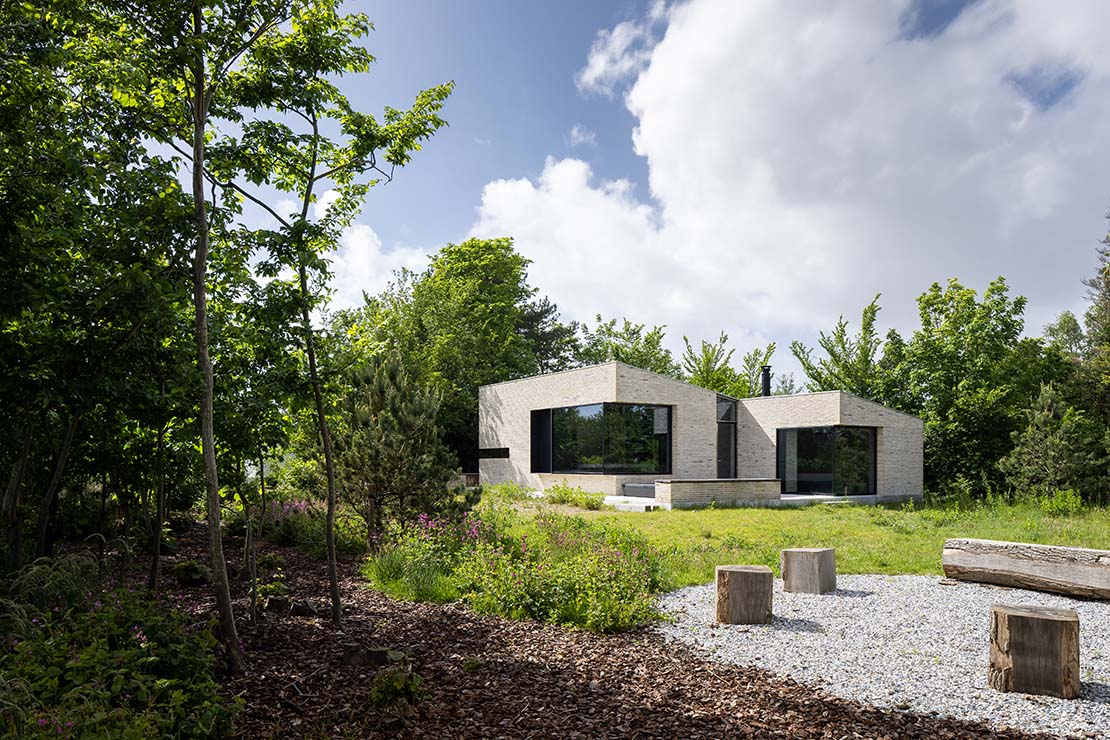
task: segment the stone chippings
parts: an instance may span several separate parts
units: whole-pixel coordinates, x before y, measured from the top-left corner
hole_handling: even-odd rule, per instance
[[[716,661],[759,667],[823,689],[837,696],[871,705],[961,719],[985,721],[997,728],[1014,728],[1063,736],[1110,737],[1110,603],[1078,600],[1030,591],[949,581],[929,576],[839,575],[837,591],[823,595],[784,592],[780,579],[774,583],[774,619],[771,625],[719,626],[714,624],[715,591],[712,584],[687,588],[662,596],[660,606],[673,620],[655,628],[667,638],[692,646]],[[987,687],[990,611],[993,603],[1071,608],[1079,614],[1082,693],[1077,701],[1001,693]]]

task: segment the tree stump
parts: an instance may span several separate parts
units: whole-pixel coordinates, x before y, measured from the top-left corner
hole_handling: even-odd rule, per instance
[[[1081,687],[1079,668],[1079,620],[1075,610],[1043,607],[1013,606],[997,604],[992,607],[991,615],[989,685],[998,691],[1045,695],[1063,698],[1078,698]]]
[[[719,624],[762,624],[771,623],[773,578],[770,568],[763,566],[743,566],[732,565],[716,567],[717,600],[716,607],[716,619]]]
[[[836,577],[835,548],[796,548],[782,550],[780,562],[785,591],[802,593],[821,594],[836,590]]]

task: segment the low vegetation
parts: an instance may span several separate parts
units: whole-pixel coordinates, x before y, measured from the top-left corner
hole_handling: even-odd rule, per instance
[[[794,509],[739,508],[637,513],[584,513],[591,521],[626,530],[640,536],[663,556],[668,581],[679,587],[712,580],[715,565],[728,563],[765,564],[777,572],[780,549],[809,546],[836,547],[837,567],[840,573],[941,574],[940,559],[945,538],[965,537],[1080,546],[1110,549],[1110,518],[1105,508],[1074,506],[1075,496],[1064,494],[1016,503],[994,500],[962,506],[952,503],[928,506],[881,507],[834,504]]]
[[[98,579],[95,559],[78,554],[31,564],[14,578],[7,598],[0,601],[0,632],[9,643],[0,654],[0,726],[6,728],[5,737],[39,738],[44,737],[86,738],[221,737],[229,731],[234,706],[222,697],[213,674],[215,641],[211,628],[191,628],[184,614],[165,610],[147,596],[128,589],[105,588]]]
[[[459,518],[420,517],[410,523],[391,526],[381,551],[369,560],[364,572],[375,586],[399,598],[444,602],[462,599],[480,612],[536,620],[606,632],[629,629],[654,619],[653,594],[663,587],[663,564],[640,535],[624,528],[545,510],[534,516],[522,516],[510,507],[494,504]]]

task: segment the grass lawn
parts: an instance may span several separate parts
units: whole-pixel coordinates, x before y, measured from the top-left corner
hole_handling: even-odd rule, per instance
[[[646,512],[578,511],[578,515],[642,533],[650,543],[666,553],[674,588],[710,581],[717,564],[767,564],[778,574],[779,550],[790,547],[836,547],[839,573],[941,574],[941,549],[946,538],[969,537],[1110,549],[1110,512],[1103,508],[1092,508],[1075,515],[1050,516],[1033,504],[983,505],[968,509],[918,507],[910,509],[847,505],[823,505],[794,509],[766,509],[744,508]]]

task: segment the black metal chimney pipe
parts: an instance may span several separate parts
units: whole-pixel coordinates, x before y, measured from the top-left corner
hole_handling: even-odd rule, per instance
[[[763,365],[761,373],[761,395],[766,397],[771,395],[771,365]]]

